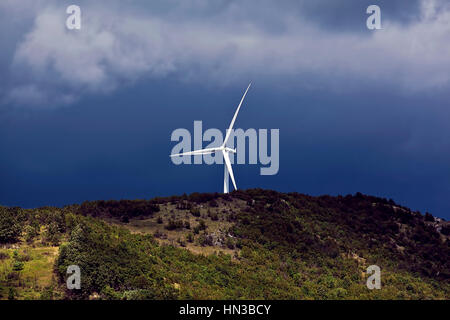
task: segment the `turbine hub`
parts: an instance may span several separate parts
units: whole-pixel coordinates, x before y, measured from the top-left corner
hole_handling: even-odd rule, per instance
[[[226,147],[224,149],[226,152],[237,153],[236,149],[233,149]]]

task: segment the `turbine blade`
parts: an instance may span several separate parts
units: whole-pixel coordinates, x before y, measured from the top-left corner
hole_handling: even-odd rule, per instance
[[[229,138],[236,119],[241,106],[249,89],[251,85],[251,83],[250,83],[247,88],[240,102],[228,129],[226,133],[226,136],[224,140],[223,146],[225,146]]]
[[[175,154],[171,154],[170,157],[182,156],[193,155],[197,155],[210,154],[215,152],[219,149],[217,148],[209,148],[207,149],[197,150],[188,152]]]
[[[237,186],[236,185],[232,168],[228,153],[228,152],[225,151],[223,149],[222,151],[224,158],[227,169],[233,183],[235,190],[237,190]]]

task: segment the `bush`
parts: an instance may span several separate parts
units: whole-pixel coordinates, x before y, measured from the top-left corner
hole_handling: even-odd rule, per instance
[[[17,292],[16,294],[16,289],[14,288],[9,288],[8,295],[8,300],[15,300],[16,298]]]
[[[17,262],[14,262],[13,266],[13,270],[15,271],[19,271],[23,270],[24,266],[24,263],[20,261],[15,261]]]
[[[190,231],[186,236],[186,241],[190,242],[190,243],[194,242],[194,236]]]
[[[197,226],[195,226],[193,230],[194,234],[199,234],[200,230],[200,228],[197,224]]]
[[[212,236],[205,234],[207,233],[203,233],[199,236],[198,241],[198,243],[202,246],[213,246],[213,240]]]
[[[200,231],[208,229],[207,228],[207,226],[204,220],[200,220],[199,224],[195,227],[194,228],[194,232],[195,234],[199,234]]]
[[[179,239],[178,237],[177,242],[181,247],[185,247],[186,245],[185,241],[183,241],[180,237]]]
[[[210,207],[218,207],[218,204],[216,200],[214,199],[210,201],[209,204]]]
[[[207,226],[204,220],[200,220],[199,222],[199,226],[200,230],[206,230],[207,228]]]
[[[169,218],[168,224],[164,227],[168,230],[171,230],[180,229],[184,227],[184,224],[182,220],[175,220],[171,218],[170,220]]]
[[[106,286],[101,292],[101,298],[105,300],[119,300],[122,298],[122,294],[120,292],[116,292],[114,289],[109,286]]]
[[[14,251],[14,258],[16,261],[25,262],[32,260],[30,254],[26,251],[25,251],[21,254],[20,254],[16,251]]]
[[[144,216],[150,216],[154,213],[160,211],[159,205],[150,200],[122,200],[118,201],[114,200],[105,201],[104,199],[99,201],[85,201],[78,209],[78,213],[79,213],[85,216],[102,217],[114,217],[122,219]]]
[[[218,214],[214,212],[210,214],[210,216],[211,220],[215,221],[219,220]]]
[[[194,208],[190,210],[190,213],[195,217],[200,217],[200,210],[198,208]]]
[[[226,240],[226,243],[225,243],[228,248],[231,249],[235,249],[235,242],[232,238],[228,237]]]
[[[0,252],[0,261],[2,260],[9,259],[10,256],[9,255],[7,252]]]

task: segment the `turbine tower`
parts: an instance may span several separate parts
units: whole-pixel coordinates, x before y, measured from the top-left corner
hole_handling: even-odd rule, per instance
[[[223,144],[219,147],[213,148],[209,148],[187,152],[176,154],[169,155],[171,157],[191,155],[198,155],[211,154],[217,152],[221,152],[224,158],[224,185],[223,192],[228,194],[229,190],[229,178],[231,178],[235,191],[237,188],[229,156],[230,153],[236,153],[236,149],[232,149],[226,146],[229,139],[236,119],[242,104],[251,85],[251,82],[247,88],[243,95],[231,122],[226,134]]]

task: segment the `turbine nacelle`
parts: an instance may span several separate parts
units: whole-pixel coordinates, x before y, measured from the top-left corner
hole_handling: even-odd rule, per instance
[[[235,149],[233,149],[226,147],[222,149],[225,151],[230,152],[236,154],[237,152],[237,150]]]
[[[214,148],[209,148],[198,150],[181,153],[175,154],[170,155],[170,157],[184,156],[188,156],[210,154],[217,152],[222,151],[233,153],[237,153],[237,151],[238,150],[223,146]]]

